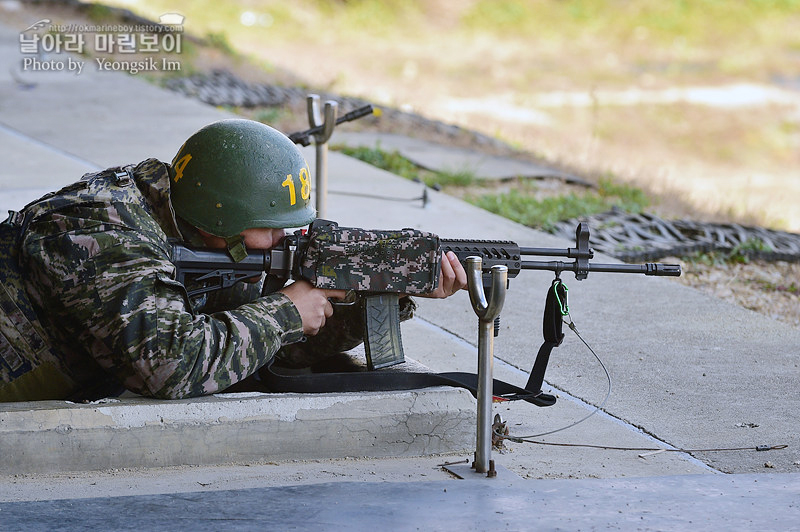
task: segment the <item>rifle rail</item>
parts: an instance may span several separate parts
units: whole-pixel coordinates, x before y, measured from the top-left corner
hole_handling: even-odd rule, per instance
[[[493,266],[502,265],[508,267],[508,278],[516,277],[521,270],[554,271],[557,276],[566,271],[573,272],[578,280],[585,279],[589,272],[641,274],[652,276],[681,276],[681,266],[677,264],[649,263],[637,264],[606,264],[589,262],[594,258],[594,251],[589,246],[589,229],[587,224],[581,222],[576,229],[576,246],[572,248],[555,248],[521,247],[511,241],[487,240],[447,239],[440,241],[443,251],[453,251],[463,264],[469,256],[480,256],[482,260],[482,269],[485,284],[489,281],[487,277]],[[526,256],[564,257],[576,259],[572,262],[556,261],[538,261],[522,260]]]

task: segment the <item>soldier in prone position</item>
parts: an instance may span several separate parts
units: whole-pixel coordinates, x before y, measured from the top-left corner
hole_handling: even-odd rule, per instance
[[[357,305],[332,307],[330,300],[344,297],[344,291],[318,289],[302,279],[262,297],[260,283],[239,283],[227,290],[202,294],[190,300],[185,286],[175,280],[175,267],[170,261],[170,238],[195,246],[226,248],[235,261],[245,256],[247,249],[268,249],[280,243],[286,228],[307,226],[316,216],[310,204],[310,170],[297,147],[282,133],[257,122],[232,118],[208,125],[189,138],[169,165],[152,158],[131,167],[113,168],[92,174],[27,206],[15,219],[21,230],[16,249],[22,287],[36,318],[32,323],[46,345],[27,360],[5,354],[0,374],[0,400],[94,399],[126,390],[157,398],[186,398],[224,391],[252,376],[273,357],[287,365],[308,365],[329,355],[356,347],[362,340],[363,323]],[[447,297],[466,286],[466,275],[458,259],[451,252],[442,260],[441,283],[429,297]],[[413,311],[413,301],[404,297],[400,314],[407,319]]]

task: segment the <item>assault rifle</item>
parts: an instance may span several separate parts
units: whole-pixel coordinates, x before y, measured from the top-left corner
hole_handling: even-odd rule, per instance
[[[681,265],[655,263],[637,264],[599,264],[590,261],[595,255],[589,245],[589,228],[585,222],[577,226],[575,247],[566,249],[523,247],[514,242],[494,240],[446,240],[432,234],[408,229],[397,231],[375,231],[340,227],[334,222],[317,219],[307,229],[287,236],[278,247],[270,250],[250,250],[243,260],[235,263],[225,250],[197,249],[174,243],[172,249],[172,261],[177,267],[177,280],[187,286],[189,297],[229,287],[247,279],[266,274],[263,295],[278,290],[290,279],[306,279],[317,287],[353,290],[361,296],[365,321],[364,344],[370,371],[404,362],[399,323],[399,298],[401,294],[421,294],[431,292],[438,284],[442,252],[452,251],[464,265],[468,257],[477,256],[482,258],[482,278],[485,289],[491,288],[491,270],[494,265],[507,266],[509,279],[515,277],[523,270],[544,270],[556,272],[556,279],[548,292],[548,300],[545,312],[545,344],[540,351],[526,390],[537,392],[535,404],[546,406],[555,402],[555,398],[541,394],[541,385],[551,349],[561,343],[561,311],[566,305],[566,289],[560,282],[561,272],[572,272],[578,280],[585,279],[590,272],[635,273],[654,276],[681,276]],[[524,256],[563,257],[572,261],[555,260],[551,261],[523,260]]]

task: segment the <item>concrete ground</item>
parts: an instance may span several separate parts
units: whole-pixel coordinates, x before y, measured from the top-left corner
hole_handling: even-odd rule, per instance
[[[339,133],[335,139],[335,144],[354,146],[378,147],[391,151],[395,150],[421,168],[443,172],[457,173],[465,170],[480,179],[494,179],[501,180],[521,177],[539,179],[553,178],[572,184],[591,186],[588,182],[578,177],[553,168],[540,165],[529,162],[490,155],[472,150],[434,144],[426,141],[396,134],[369,132],[351,132],[344,130]]]
[[[489,520],[517,530],[539,519],[545,528],[633,527],[617,515],[634,516],[641,529],[673,529],[715,523],[711,528],[796,529],[800,475],[797,380],[800,375],[800,331],[665,279],[594,273],[580,284],[566,275],[574,324],[609,369],[613,389],[602,411],[571,429],[536,439],[565,446],[507,442],[493,457],[502,468],[497,479],[454,480],[440,465],[465,460],[473,447],[474,400],[466,392],[445,388],[377,394],[263,394],[165,402],[133,398],[100,404],[22,403],[0,405],[0,528],[55,528],[67,508],[80,508],[75,499],[90,499],[94,514],[113,524],[129,514],[110,508],[154,508],[168,516],[171,508],[187,518],[170,522],[173,529],[244,525],[241,521],[221,522],[183,503],[189,499],[208,509],[206,492],[218,493],[228,512],[248,512],[281,493],[293,493],[306,510],[323,500],[317,511],[282,516],[296,528],[336,528],[331,516],[359,500],[341,494],[372,496],[369,515],[345,513],[364,523],[390,522],[426,528],[456,528],[455,508],[474,520],[461,528],[485,529]],[[14,209],[95,169],[156,157],[168,161],[195,129],[229,114],[159,89],[136,76],[85,69],[82,74],[20,72],[19,27],[0,26],[0,210]],[[375,200],[364,195],[416,198],[422,187],[337,153],[329,154],[329,217],[344,226],[427,229],[445,237],[513,240],[527,246],[567,247],[573,244],[527,228],[431,190],[429,203]],[[527,404],[494,404],[514,435],[536,435],[569,425],[591,413],[606,395],[608,384],[602,369],[580,340],[567,331],[567,339],[552,355],[546,381],[560,398],[555,406],[540,409]],[[436,372],[476,369],[476,319],[465,292],[444,301],[420,300],[418,316],[402,326],[407,356]],[[525,271],[511,282],[495,352],[495,376],[523,386],[538,347],[544,296],[553,274]],[[666,448],[666,453],[574,446]],[[755,451],[759,445],[788,445],[783,450]],[[90,528],[93,517],[64,528]],[[432,496],[437,492],[460,494],[450,500]],[[708,448],[744,450],[677,452]],[[425,158],[436,159],[433,145]],[[312,148],[305,152],[314,168]]]

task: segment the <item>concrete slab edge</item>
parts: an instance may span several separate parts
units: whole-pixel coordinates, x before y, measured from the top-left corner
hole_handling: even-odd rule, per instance
[[[379,458],[421,456],[474,450],[475,432],[475,401],[468,391],[448,388],[429,388],[422,390],[349,394],[226,394],[180,401],[159,401],[136,398],[96,404],[75,404],[60,402],[17,403],[0,413],[0,470],[5,474],[81,471],[136,467],[157,467],[183,465],[210,465],[254,461],[302,460],[353,457]]]

